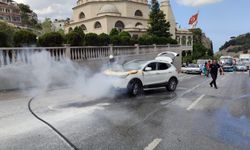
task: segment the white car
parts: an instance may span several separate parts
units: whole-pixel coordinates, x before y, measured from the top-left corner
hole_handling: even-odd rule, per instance
[[[183,72],[187,73],[188,74],[201,74],[202,71],[200,67],[198,66],[200,65],[194,64],[189,64],[187,67],[186,66],[184,70],[183,68]]]
[[[149,60],[151,61],[143,60],[135,60],[128,62],[124,64],[120,67],[114,67],[105,71],[104,73],[110,77],[114,78],[113,86],[116,88],[121,89],[126,89],[129,95],[134,96],[136,96],[142,93],[144,88],[167,87],[165,88],[169,91],[173,91],[176,89],[178,82],[178,74],[177,70],[174,65],[171,64],[173,60],[171,58],[171,62],[165,60],[167,59],[161,56],[161,60],[158,55],[155,60]]]

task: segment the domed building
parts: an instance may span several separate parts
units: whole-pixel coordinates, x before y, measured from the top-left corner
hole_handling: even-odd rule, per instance
[[[150,9],[147,0],[77,0],[77,6],[73,8],[73,15],[72,19],[69,23],[65,25],[65,31],[68,32],[78,26],[82,27],[85,33],[89,33],[92,32],[97,34],[106,33],[108,34],[114,27],[121,31],[127,31],[133,36],[139,36],[146,32],[148,23]]]
[[[148,26],[148,22],[149,18],[150,8],[147,0],[77,0],[77,6],[73,8],[73,18],[69,23],[65,25],[65,31],[66,33],[72,30],[78,26],[82,28],[85,33],[94,33],[98,34],[105,33],[109,34],[112,29],[116,28],[121,31],[128,31],[133,37],[137,37],[142,35],[146,33]],[[170,24],[170,31],[172,38],[177,40],[180,45],[184,45],[189,46],[193,44],[193,37],[192,33],[188,30],[184,29],[180,29],[176,27],[176,22],[174,14],[171,7],[170,0],[162,0],[161,2],[160,9],[166,14],[165,18]]]

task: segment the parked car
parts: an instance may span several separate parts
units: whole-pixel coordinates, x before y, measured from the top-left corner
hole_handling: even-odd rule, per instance
[[[241,63],[239,63],[234,67],[236,67],[236,71],[247,71],[248,70],[247,66]]]
[[[183,68],[183,72],[190,74],[201,74],[202,71],[199,65],[197,64],[189,64],[188,66]]]
[[[178,74],[177,70],[173,64],[170,63],[172,63],[174,58],[170,60],[168,56],[159,55],[153,60],[133,60],[124,64],[119,68],[113,69],[112,68],[105,71],[104,74],[115,79],[113,83],[112,83],[114,88],[126,90],[129,95],[134,96],[141,94],[144,88],[167,87],[165,88],[169,91],[175,91],[176,88],[178,83]]]

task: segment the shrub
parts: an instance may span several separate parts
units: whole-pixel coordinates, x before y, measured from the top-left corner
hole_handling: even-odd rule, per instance
[[[38,42],[40,46],[51,47],[62,46],[63,42],[64,42],[64,38],[60,33],[56,32],[51,32],[49,33],[45,33],[44,35],[40,36]]]
[[[129,37],[130,38],[131,38],[131,34],[130,36],[129,32],[123,31],[119,33],[119,35],[120,37],[125,36]]]
[[[82,35],[77,32],[70,32],[66,35],[65,39],[67,44],[70,44],[72,46],[82,46],[84,41],[84,40],[82,36]]]
[[[109,35],[112,36],[119,35],[119,31],[115,28],[113,28],[110,33]]]
[[[85,35],[83,29],[80,27],[75,27],[73,31],[71,32],[75,32],[79,34],[80,34],[80,35],[84,40]]]
[[[104,33],[103,33],[99,35],[99,45],[104,46],[108,46],[106,45],[110,44],[110,39],[109,35],[108,35]]]
[[[13,41],[14,41],[14,45],[18,47],[22,46],[26,46],[35,45],[37,41],[36,39],[36,35],[30,31],[26,30],[18,30],[20,31],[16,31],[14,34]]]
[[[128,36],[120,36],[120,44],[123,45],[130,45],[130,37]]]
[[[152,45],[153,44],[153,40],[152,36],[151,36],[147,34],[144,35],[140,37],[139,36],[138,43],[141,45]]]
[[[95,46],[99,45],[99,42],[98,35],[94,33],[89,33],[85,35],[85,45],[88,46]]]
[[[0,40],[1,38],[0,43],[0,47],[7,47],[8,45],[8,35],[4,32],[0,31]]]
[[[120,45],[121,44],[121,40],[119,35],[115,35],[111,37],[111,43],[114,45]]]

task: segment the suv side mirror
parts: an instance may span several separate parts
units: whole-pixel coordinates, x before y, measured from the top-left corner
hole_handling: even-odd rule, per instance
[[[147,67],[146,66],[145,71],[151,71],[153,69],[151,67]]]

